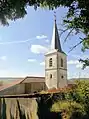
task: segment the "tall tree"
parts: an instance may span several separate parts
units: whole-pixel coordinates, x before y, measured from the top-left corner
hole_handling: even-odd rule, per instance
[[[64,23],[66,27],[66,30],[70,30],[69,34],[67,35],[69,35],[73,32],[71,31],[75,31],[75,35],[81,33],[85,34],[84,35],[83,39],[82,37],[80,38],[81,40],[78,44],[74,46],[74,48],[78,45],[82,43],[82,50],[83,52],[87,50],[88,48],[89,50],[89,0],[0,0],[0,22],[4,25],[6,25],[10,24],[8,22],[9,18],[11,20],[15,20],[19,18],[23,18],[27,13],[26,8],[28,6],[34,6],[35,9],[37,9],[37,7],[46,7],[46,6],[50,9],[54,9],[60,7],[60,6],[67,7],[68,9],[68,11],[66,15],[65,19],[63,19]],[[89,60],[88,58],[85,60],[79,60],[82,61],[84,63],[84,67],[86,67],[87,64],[89,67]]]

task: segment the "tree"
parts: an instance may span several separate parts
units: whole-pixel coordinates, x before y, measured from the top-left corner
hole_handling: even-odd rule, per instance
[[[40,6],[41,7],[45,7],[45,6],[49,8],[50,9],[54,9],[61,6],[69,8],[68,9],[68,11],[65,18],[63,19],[64,23],[65,27],[66,25],[66,30],[70,30],[69,34],[67,35],[69,35],[73,32],[71,31],[75,31],[75,35],[81,33],[85,34],[84,35],[84,37],[79,39],[81,40],[81,41],[71,49],[71,50],[77,46],[78,45],[82,43],[83,47],[82,45],[82,50],[83,52],[87,50],[88,48],[89,50],[89,0],[1,0],[0,3],[0,22],[4,25],[8,25],[8,21],[9,19],[11,20],[15,20],[19,18],[23,18],[27,13],[26,8],[28,6],[34,6],[35,9]],[[84,60],[80,60],[83,61],[84,65],[85,68],[86,66],[86,61]],[[86,59],[88,63],[87,64],[89,67],[89,59]]]

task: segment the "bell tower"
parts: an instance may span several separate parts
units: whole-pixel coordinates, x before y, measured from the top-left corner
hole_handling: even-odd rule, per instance
[[[55,18],[55,20],[53,30],[53,34],[51,43],[51,47],[49,51],[45,54],[45,82],[48,89],[55,88],[62,88],[66,86],[67,86],[67,56],[62,50],[60,41],[57,27],[56,20]]]

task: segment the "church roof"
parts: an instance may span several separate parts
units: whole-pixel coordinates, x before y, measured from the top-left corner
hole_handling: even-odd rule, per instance
[[[56,49],[60,52],[63,52],[61,47],[60,38],[59,40],[59,35],[57,27],[56,20],[55,21],[53,29],[53,33],[51,45],[51,49]]]

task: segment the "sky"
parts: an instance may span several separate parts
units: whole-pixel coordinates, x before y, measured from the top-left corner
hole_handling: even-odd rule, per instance
[[[54,22],[54,11],[53,11],[46,9],[39,8],[35,11],[33,7],[28,7],[27,9],[27,13],[28,13],[24,18],[16,20],[17,21],[10,21],[9,19],[9,26],[0,26],[0,77],[16,77],[35,76],[44,76],[45,74],[45,70],[44,55],[50,48],[51,41],[52,37],[53,26]],[[89,77],[89,70],[88,66],[85,70],[81,70],[82,64],[77,61],[82,57],[82,58],[86,58],[89,57],[89,51],[87,51],[84,53],[81,52],[81,45],[79,46],[69,53],[70,48],[74,46],[79,40],[79,36],[80,35],[76,36],[73,34],[68,38],[67,42],[64,43],[64,40],[67,34],[70,31],[66,31],[68,32],[63,34],[60,38],[61,43],[63,51],[67,54],[67,62],[68,74],[68,78],[81,77],[85,77],[85,78]],[[62,24],[62,19],[65,17],[67,9],[61,8],[59,8],[55,10],[56,12],[56,18],[58,29],[65,29],[64,28]],[[59,37],[60,35],[60,30],[59,31]],[[81,33],[80,36],[82,35]]]

